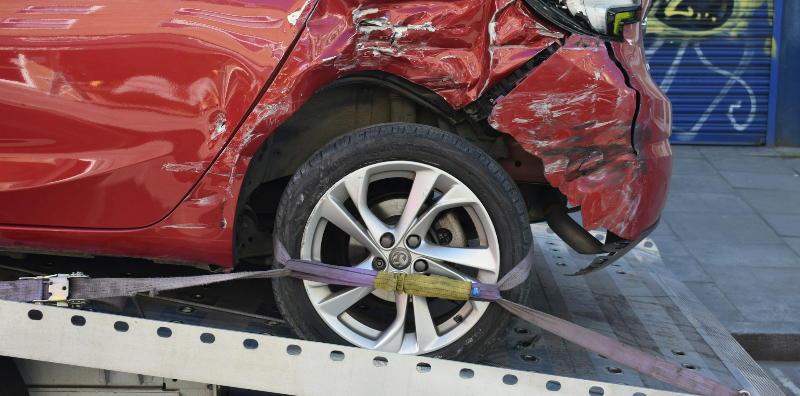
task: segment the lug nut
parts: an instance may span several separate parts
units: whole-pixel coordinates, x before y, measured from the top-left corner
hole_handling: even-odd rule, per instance
[[[408,247],[413,248],[418,248],[421,242],[421,238],[416,235],[412,235],[408,237],[406,242]]]
[[[423,272],[427,270],[428,268],[428,264],[425,260],[421,259],[418,259],[414,264],[414,271],[417,272]]]
[[[374,269],[380,270],[384,269],[386,266],[386,262],[381,258],[374,258],[372,264]]]
[[[385,248],[389,248],[393,246],[394,244],[394,236],[390,233],[386,233],[381,236],[379,243],[380,242],[381,246]]]

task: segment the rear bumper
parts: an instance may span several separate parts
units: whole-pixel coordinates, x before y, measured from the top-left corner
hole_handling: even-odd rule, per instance
[[[671,132],[671,107],[668,100],[651,78],[647,70],[639,23],[625,26],[625,42],[608,45],[597,38],[575,34],[568,37],[564,45],[548,59],[529,73],[508,95],[497,102],[489,119],[493,128],[513,135],[527,151],[543,159],[547,181],[565,194],[572,205],[580,205],[585,229],[607,228],[622,238],[634,240],[657,222],[666,202],[672,166],[672,154],[668,139]]]
[[[672,132],[672,106],[667,96],[652,79],[648,69],[641,29],[638,23],[624,26],[625,41],[611,45],[616,57],[628,76],[630,86],[638,91],[640,100],[638,113],[635,122],[633,134],[633,143],[643,163],[642,178],[645,184],[640,187],[642,199],[648,205],[635,211],[640,223],[648,225],[653,224],[658,220],[666,204],[672,172],[673,157],[669,139]]]

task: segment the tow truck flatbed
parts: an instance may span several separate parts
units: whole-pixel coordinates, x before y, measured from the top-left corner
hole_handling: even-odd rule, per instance
[[[243,280],[161,293],[157,298],[138,297],[140,310],[129,301],[122,312],[106,311],[97,305],[83,311],[0,301],[0,355],[16,357],[30,389],[53,389],[59,385],[45,380],[53,371],[37,369],[37,362],[66,364],[118,372],[187,380],[183,394],[193,394],[207,384],[291,394],[460,394],[550,394],[556,381],[565,394],[618,395],[664,395],[679,391],[518,319],[503,341],[495,344],[482,362],[472,364],[401,355],[297,340],[283,324],[272,300],[270,280]],[[586,276],[566,276],[588,265],[595,256],[576,254],[544,225],[532,225],[537,260],[532,271],[529,306],[567,320],[737,388],[749,390],[753,396],[782,396],[782,392],[714,317],[664,265],[653,240],[647,239],[608,269]],[[157,265],[132,265],[125,260],[72,258],[44,260],[40,259],[0,259],[0,264],[48,273],[82,271],[96,277],[137,276],[168,276],[198,274],[193,268]],[[12,279],[21,273],[0,268],[0,279]],[[28,319],[29,310],[39,310],[44,317],[40,320]],[[130,330],[123,332],[114,329],[117,322],[125,322]],[[84,317],[85,326],[73,325],[75,315]],[[164,338],[159,328],[167,328],[172,336]],[[103,389],[100,384],[86,389]],[[212,394],[220,388],[210,385]]]

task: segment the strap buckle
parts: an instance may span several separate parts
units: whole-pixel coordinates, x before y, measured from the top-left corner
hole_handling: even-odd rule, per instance
[[[69,299],[70,282],[68,281],[72,278],[90,278],[81,272],[75,272],[70,274],[56,274],[47,276],[21,277],[20,280],[40,280],[47,281],[48,288],[47,293],[48,298],[44,300],[34,300],[33,302],[38,305],[51,305],[75,308],[81,308],[87,304],[87,300],[73,299]]]

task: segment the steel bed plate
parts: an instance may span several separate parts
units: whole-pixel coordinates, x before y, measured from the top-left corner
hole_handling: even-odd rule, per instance
[[[0,301],[0,354],[10,356],[288,394],[405,394],[416,393],[475,394],[488,392],[510,394],[535,393],[588,395],[590,387],[601,386],[604,395],[671,394],[675,389],[558,338],[518,319],[503,342],[496,343],[481,365],[383,353],[293,339],[288,329],[278,323],[166,301],[143,298],[139,299],[147,319],[134,318],[138,312],[129,301],[122,316]],[[783,394],[697,299],[665,267],[652,240],[646,240],[613,266],[582,278],[564,276],[588,265],[595,256],[580,255],[571,250],[544,225],[532,225],[537,258],[531,276],[530,306],[589,328],[677,364],[699,369],[701,373],[737,388],[749,389],[754,395],[779,396]],[[270,316],[279,316],[271,299],[270,281],[254,280],[165,292],[162,296]],[[0,259],[0,263],[47,272],[82,271],[94,276],[122,276],[124,271],[137,270],[133,276],[192,274],[192,270],[170,266],[109,266],[109,259],[74,259],[37,261],[29,257],[24,260]],[[44,315],[41,321],[28,320],[29,309],[40,309]],[[126,333],[113,330],[116,321],[125,321],[131,328]],[[160,338],[156,333],[159,326],[172,329],[171,338]],[[243,348],[244,339],[255,339],[259,346],[254,351]],[[547,391],[546,382],[554,380],[561,384],[560,392]],[[86,326],[71,325],[72,315],[85,316]],[[201,333],[212,333],[216,340],[210,345],[200,341]],[[380,355],[388,360],[387,367],[376,367],[372,360]],[[509,374],[518,377],[517,385],[504,385],[503,377]],[[303,351],[298,355],[288,355],[286,347],[297,344]],[[344,361],[334,361],[329,357],[332,351],[344,352]],[[466,380],[460,377],[461,369],[473,369],[474,377]],[[425,374],[417,371],[417,363],[428,363],[432,369]],[[0,272],[7,278],[18,273]]]
[[[487,395],[499,391],[506,395],[529,395],[533,393],[548,393],[546,382],[553,380],[558,381],[564,394],[588,394],[591,387],[602,386],[605,395],[632,395],[643,390],[630,386],[567,378],[428,358],[371,352],[367,350],[277,337],[142,319],[124,318],[113,315],[10,302],[0,302],[0,314],[4,319],[0,324],[0,354],[22,358],[150,375],[297,395],[339,395],[372,394],[392,395],[433,394]],[[85,318],[85,326],[76,326],[70,323],[76,314]],[[32,309],[42,311],[41,320],[32,320],[27,316]],[[517,377],[516,385],[505,385],[503,377],[510,374]],[[126,333],[114,330],[117,321],[124,321],[128,326]],[[214,335],[214,343],[203,343],[200,336],[206,332]],[[418,363],[428,363],[431,369],[426,373],[417,372]],[[463,380],[461,373],[465,369],[473,370],[473,378]],[[335,350],[344,354],[344,360],[336,361],[330,357]],[[166,339],[158,334],[162,328],[168,328],[172,335]],[[647,392],[652,395],[672,395],[672,391]],[[384,363],[375,364],[374,359],[384,357]]]

